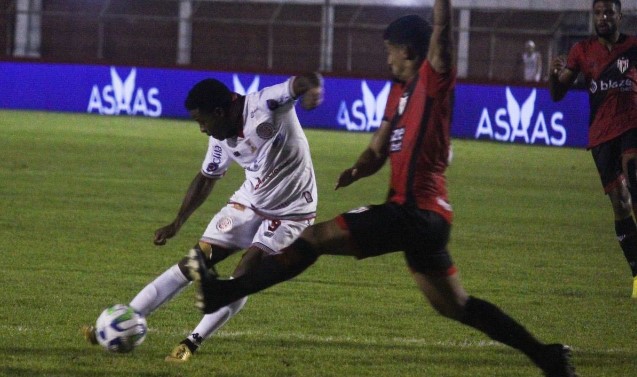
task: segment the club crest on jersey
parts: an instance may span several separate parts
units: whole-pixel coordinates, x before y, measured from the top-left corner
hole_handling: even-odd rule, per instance
[[[617,67],[622,74],[624,74],[628,69],[629,65],[629,61],[627,58],[623,57],[617,60]]]
[[[263,122],[257,126],[256,131],[258,136],[263,139],[271,139],[275,134],[275,128],[273,124],[269,122]]]
[[[216,227],[219,232],[225,233],[231,230],[233,226],[233,223],[232,218],[228,217],[223,217],[217,221]]]

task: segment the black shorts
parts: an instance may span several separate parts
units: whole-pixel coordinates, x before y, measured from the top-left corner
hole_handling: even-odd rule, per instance
[[[622,154],[631,150],[637,153],[637,129],[632,129],[617,137],[592,148],[591,152],[601,180],[605,193],[609,192],[623,175],[622,162]]]
[[[446,272],[454,266],[447,248],[451,226],[442,216],[435,212],[389,202],[384,204],[361,208],[341,215],[356,245],[358,258],[362,259],[397,251],[404,251],[408,265],[414,270],[422,273],[431,272]]]

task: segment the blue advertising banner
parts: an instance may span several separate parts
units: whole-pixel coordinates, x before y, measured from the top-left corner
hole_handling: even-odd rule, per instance
[[[0,62],[0,108],[91,113],[105,115],[128,115],[154,117],[188,118],[183,102],[189,89],[200,80],[213,77],[223,82],[234,92],[244,94],[287,80],[287,76],[263,74],[242,74],[223,72],[89,65]],[[457,84],[452,129],[452,137],[540,145],[585,147],[587,138],[588,102],[586,92],[573,91],[560,103],[553,103],[546,88],[508,87],[504,86]],[[307,127],[363,132],[373,131],[379,127],[391,85],[390,81],[341,78],[325,78],[325,100],[321,107],[313,111],[297,110],[302,124]]]

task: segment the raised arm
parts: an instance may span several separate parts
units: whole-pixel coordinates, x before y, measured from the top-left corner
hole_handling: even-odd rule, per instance
[[[292,84],[292,90],[295,97],[302,97],[301,106],[306,109],[310,110],[315,108],[321,104],[323,100],[323,76],[316,72],[294,77],[294,80]]]
[[[433,28],[427,58],[432,68],[439,73],[444,73],[449,71],[453,67],[454,52],[454,48],[452,26],[452,12],[450,0],[435,0],[433,8]]]

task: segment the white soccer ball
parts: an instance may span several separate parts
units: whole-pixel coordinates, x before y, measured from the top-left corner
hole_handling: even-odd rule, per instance
[[[113,352],[122,353],[130,352],[144,341],[147,331],[147,325],[146,320],[143,316],[127,305],[117,304],[105,309],[98,318],[96,322],[96,337],[100,345],[109,351]]]

